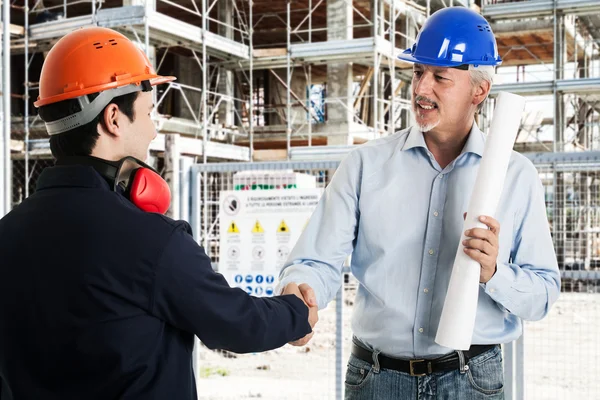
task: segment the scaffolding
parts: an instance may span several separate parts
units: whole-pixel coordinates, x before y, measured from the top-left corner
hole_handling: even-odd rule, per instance
[[[310,1],[287,3],[285,10],[258,13],[254,27],[260,31],[259,25],[268,19],[272,20],[270,31],[285,32],[279,36],[284,40],[261,43],[264,48],[257,48],[254,54],[254,69],[266,71],[285,92],[285,101],[272,102],[263,98],[259,105],[259,112],[277,114],[279,123],[257,127],[256,132],[260,138],[270,143],[283,142],[284,154],[288,160],[304,146],[336,144],[335,136],[343,136],[342,143],[348,145],[359,143],[393,132],[400,126],[400,110],[409,108],[409,102],[398,94],[410,78],[409,65],[396,59],[403,46],[413,43],[417,28],[426,18],[427,8],[414,3],[391,1],[354,2],[345,0],[334,2]],[[327,88],[318,92],[319,102],[311,97],[315,85]],[[306,92],[299,95],[292,84]],[[412,34],[406,34],[399,29],[402,25]],[[335,82],[340,73],[346,81]],[[241,62],[237,68],[248,68],[247,64]],[[334,11],[341,16],[339,21],[334,19]],[[275,69],[281,69],[285,79],[277,73]],[[268,120],[264,113],[259,120]]]
[[[336,144],[335,137],[340,136],[339,144],[353,145],[388,134],[408,124],[410,103],[407,88],[410,77],[410,65],[397,60],[397,53],[413,42],[419,27],[437,4],[428,0],[420,3],[401,0],[336,1],[312,0],[297,1],[205,0],[178,2],[167,0],[37,0],[12,3],[10,13],[18,24],[10,42],[10,64],[23,66],[23,76],[13,77],[12,109],[10,134],[13,164],[18,163],[15,173],[21,173],[21,187],[16,189],[7,184],[10,207],[29,195],[38,163],[50,162],[49,144],[43,123],[36,115],[31,103],[37,96],[37,87],[42,58],[58,39],[74,29],[91,26],[109,27],[119,31],[134,41],[147,54],[159,73],[171,73],[179,76],[179,80],[162,86],[157,93],[155,119],[159,136],[151,145],[151,151],[157,158],[157,165],[169,164],[170,141],[165,139],[172,134],[180,135],[177,151],[198,161],[252,161],[267,158],[291,159],[294,153],[305,154],[313,147]],[[334,81],[341,70],[346,80],[336,85]],[[337,23],[336,15],[341,11],[347,16]],[[279,101],[272,101],[268,93],[277,95]],[[271,40],[271,35],[280,38],[279,42]]]
[[[517,148],[521,151],[586,151],[597,150],[600,146],[599,102],[600,96],[600,3],[592,0],[523,1],[483,0],[482,13],[492,24],[497,38],[500,54],[504,61],[498,75],[506,82],[495,85],[492,90],[492,96],[503,90],[527,96],[530,104],[536,101],[545,102],[553,112],[527,116],[528,126],[522,130]],[[488,114],[492,115],[493,101],[488,103]]]
[[[252,146],[239,146],[234,143],[239,137],[246,138],[252,143],[252,120],[246,117],[252,110],[252,102],[218,90],[220,72],[217,62],[248,61],[252,71],[252,37],[247,20],[252,18],[252,6],[248,17],[234,0],[190,2],[186,4],[165,0],[143,1],[135,0],[113,1],[38,1],[11,5],[13,18],[19,20],[21,32],[4,43],[11,48],[11,58],[6,64],[15,64],[15,60],[21,57],[24,63],[23,76],[11,81],[22,79],[23,93],[13,93],[21,102],[13,108],[11,138],[12,160],[23,164],[19,169],[23,177],[14,176],[13,181],[22,180],[20,194],[11,197],[9,184],[6,191],[12,205],[29,196],[31,172],[39,160],[50,160],[49,144],[43,123],[31,110],[38,89],[35,80],[41,70],[41,59],[59,38],[75,29],[92,26],[110,27],[121,32],[134,41],[148,56],[160,74],[170,62],[170,73],[174,68],[174,64],[181,63],[188,73],[188,78],[161,86],[155,93],[156,110],[153,116],[160,136],[151,144],[151,152],[161,158],[170,152],[167,136],[174,134],[183,136],[179,142],[179,151],[203,162],[223,160],[248,161],[252,159]],[[217,125],[215,114],[226,105],[239,121],[248,121],[234,126]],[[219,14],[235,13],[237,18],[224,17],[227,22],[216,19]],[[252,89],[252,72],[245,83]]]
[[[347,151],[351,147],[396,131],[412,124],[410,96],[411,65],[397,59],[398,53],[413,44],[418,31],[432,11],[456,4],[480,10],[473,1],[421,0],[193,0],[176,2],[169,0],[33,0],[12,2],[10,12],[14,23],[10,26],[10,60],[17,77],[12,77],[12,100],[3,100],[13,107],[11,137],[5,141],[23,181],[19,196],[8,195],[13,205],[29,195],[36,162],[51,158],[45,128],[30,104],[37,95],[37,83],[42,57],[61,36],[74,29],[93,25],[113,28],[125,34],[147,53],[159,73],[178,75],[178,80],[158,88],[154,118],[160,135],[150,146],[158,167],[170,163],[170,135],[178,135],[177,148],[181,155],[193,157],[196,162],[243,161],[241,162],[322,158]],[[504,61],[497,74],[502,81],[494,84],[491,97],[479,118],[484,131],[493,115],[494,97],[501,89],[528,97],[528,110],[515,149],[522,151],[582,151],[600,148],[599,109],[600,78],[598,1],[590,0],[541,0],[531,1],[481,0],[481,12],[491,23]],[[551,104],[552,114],[533,106]]]

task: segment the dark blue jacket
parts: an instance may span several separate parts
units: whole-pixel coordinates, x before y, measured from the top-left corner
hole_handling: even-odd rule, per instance
[[[90,167],[74,165],[46,168],[38,180],[37,191],[0,221],[0,362],[1,400],[91,399],[197,399],[192,367],[193,338],[196,334],[206,346],[239,353],[264,351],[277,348],[310,332],[307,307],[295,296],[256,298],[237,288],[231,288],[221,275],[213,271],[209,258],[193,238],[189,224],[139,210],[122,195],[111,191],[107,182]]]

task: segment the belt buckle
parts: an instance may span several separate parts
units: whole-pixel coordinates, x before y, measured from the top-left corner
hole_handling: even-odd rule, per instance
[[[415,360],[409,360],[410,377],[411,376],[418,377],[425,376],[429,373],[430,375],[432,372],[432,367],[430,362],[427,362],[427,373],[424,373],[416,374],[414,370],[414,364],[417,363],[426,362],[426,360],[424,359],[417,359]]]

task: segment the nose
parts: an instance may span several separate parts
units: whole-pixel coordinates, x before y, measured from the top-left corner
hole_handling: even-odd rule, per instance
[[[432,93],[433,85],[435,81],[434,77],[432,73],[428,71],[424,71],[418,79],[415,77],[413,81],[414,89],[415,94],[425,96]]]

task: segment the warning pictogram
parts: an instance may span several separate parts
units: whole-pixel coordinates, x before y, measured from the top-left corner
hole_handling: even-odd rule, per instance
[[[278,233],[289,233],[289,229],[287,225],[284,220],[282,220],[277,230]]]
[[[258,220],[257,220],[252,230],[252,233],[264,233],[264,230],[262,226]]]
[[[233,221],[229,224],[228,233],[240,233],[239,229],[235,222]]]

